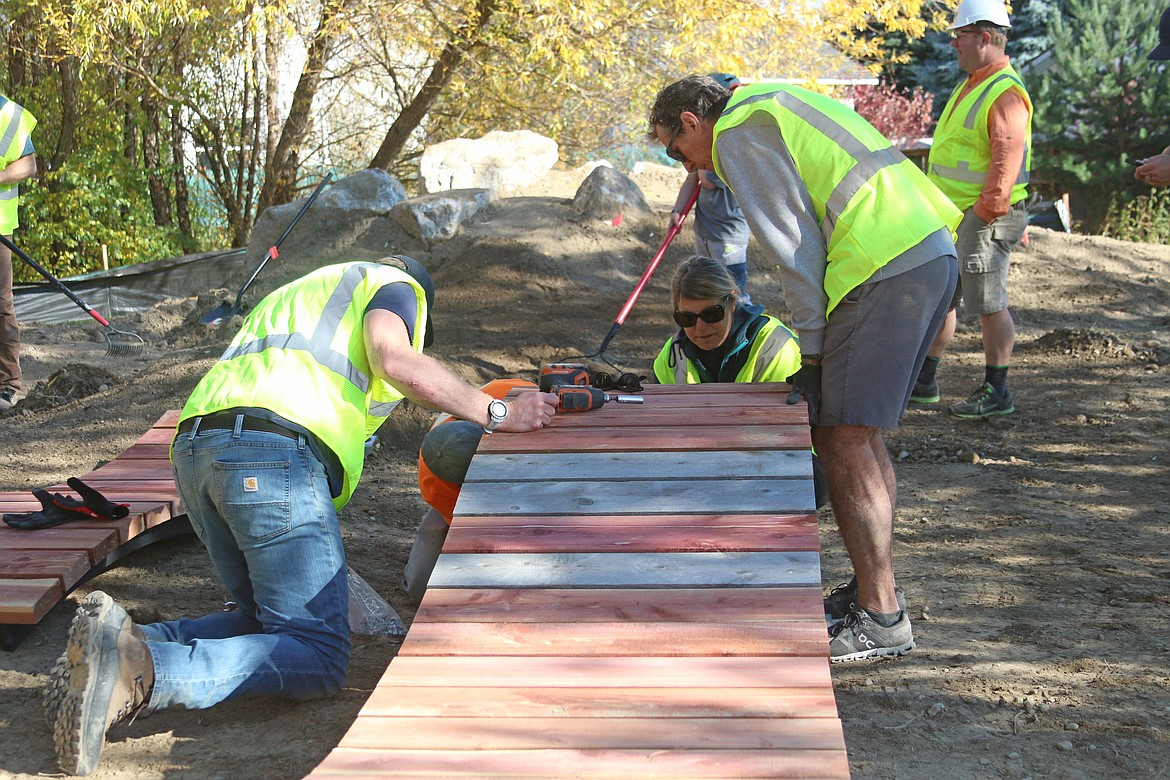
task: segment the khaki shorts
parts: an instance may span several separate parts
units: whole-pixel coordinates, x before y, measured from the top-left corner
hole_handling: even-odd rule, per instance
[[[966,311],[975,314],[992,314],[1008,308],[1007,284],[1012,246],[1021,239],[1028,225],[1028,213],[1021,203],[1011,208],[1007,214],[988,224],[975,214],[973,208],[966,210],[957,231],[956,247],[959,255],[960,282],[950,307],[955,309],[961,299]]]

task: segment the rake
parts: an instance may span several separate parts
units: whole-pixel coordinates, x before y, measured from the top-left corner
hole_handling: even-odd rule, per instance
[[[106,356],[133,356],[141,353],[145,347],[145,342],[138,334],[114,328],[107,320],[94,310],[59,280],[4,236],[0,234],[0,242],[59,289],[92,318],[103,327],[103,334],[107,345]]]

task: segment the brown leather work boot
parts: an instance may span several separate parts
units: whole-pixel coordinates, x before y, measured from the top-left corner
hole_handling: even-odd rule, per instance
[[[67,677],[68,683],[59,704],[53,730],[53,737],[59,764],[63,771],[77,775],[88,775],[98,767],[106,732],[110,727],[132,719],[147,706],[154,681],[153,663],[149,649],[127,614],[105,593],[96,590],[82,601],[70,629],[63,677]]]
[[[43,693],[43,709],[47,724],[51,731],[54,727],[61,703],[67,695],[70,683],[68,656],[68,650],[58,657],[50,671],[49,678]],[[125,626],[128,622],[131,630],[136,637],[145,641],[145,637],[140,626],[134,624],[123,608],[111,599],[108,615],[109,622]],[[90,620],[91,616],[84,610],[80,610],[73,620]]]

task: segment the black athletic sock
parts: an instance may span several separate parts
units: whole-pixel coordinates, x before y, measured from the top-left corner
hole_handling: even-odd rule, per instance
[[[935,381],[936,372],[942,358],[927,356],[925,360],[918,376],[917,383],[923,385],[927,385]]]
[[[996,393],[1001,397],[1005,396],[1007,389],[1007,377],[1009,366],[985,366],[985,381],[992,386]]]
[[[890,627],[897,623],[901,619],[903,612],[899,611],[892,613],[878,613],[867,609],[866,612],[879,626],[886,627]]]

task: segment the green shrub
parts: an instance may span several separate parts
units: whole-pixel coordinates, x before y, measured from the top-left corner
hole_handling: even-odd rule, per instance
[[[1170,243],[1170,188],[1152,189],[1149,194],[1139,196],[1124,203],[1115,198],[1111,205],[1102,225],[1102,235],[1122,240],[1146,243]]]

